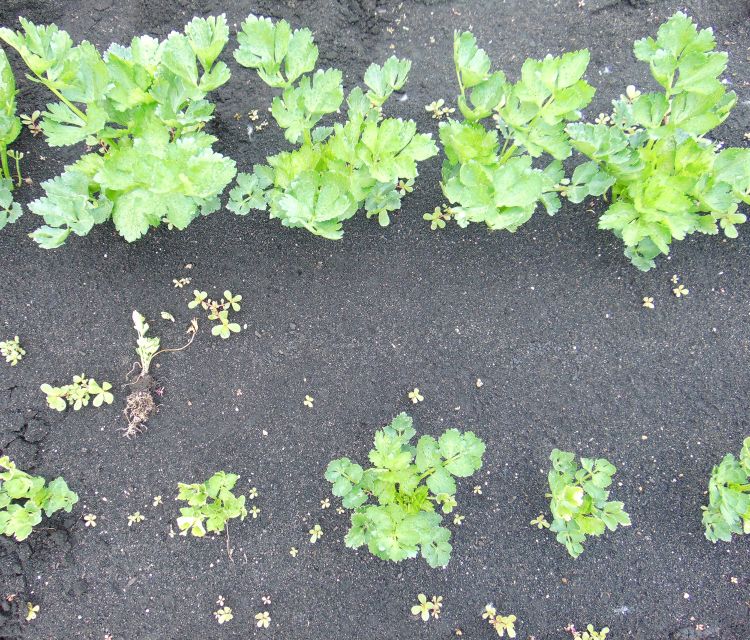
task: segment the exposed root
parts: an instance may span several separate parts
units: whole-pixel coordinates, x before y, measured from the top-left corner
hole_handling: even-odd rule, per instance
[[[124,387],[131,386],[132,390],[126,399],[126,405],[123,411],[127,424],[122,430],[125,437],[131,438],[144,432],[148,421],[152,414],[159,410],[154,398],[154,394],[161,397],[164,391],[149,373],[149,367],[151,362],[157,355],[182,351],[192,344],[197,333],[198,327],[197,319],[192,319],[186,332],[189,337],[187,343],[178,348],[159,349],[159,338],[147,338],[146,333],[149,327],[142,315],[135,311],[133,313],[134,325],[139,335],[137,352],[140,357],[140,362],[135,362],[126,376],[127,381],[140,369],[139,374],[131,381],[124,383]]]
[[[127,426],[122,428],[123,435],[128,438],[133,437],[145,431],[147,422],[149,418],[158,408],[149,389],[146,388],[134,391],[127,396],[125,408],[123,412],[127,421]]]

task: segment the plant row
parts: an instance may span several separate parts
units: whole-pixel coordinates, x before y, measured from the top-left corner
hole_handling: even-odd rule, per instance
[[[468,478],[481,468],[486,445],[473,432],[448,429],[438,438],[423,434],[413,445],[415,433],[411,417],[402,412],[387,426],[376,432],[368,459],[372,466],[366,469],[346,457],[329,462],[324,477],[331,483],[333,495],[341,499],[343,508],[351,510],[351,526],[344,540],[347,548],[367,547],[368,551],[380,559],[398,562],[421,555],[432,568],[447,566],[452,553],[451,531],[443,525],[443,516],[456,508],[457,478]],[[577,461],[574,453],[554,449],[550,455],[551,467],[548,476],[551,523],[542,514],[530,524],[550,529],[574,559],[582,553],[586,538],[632,524],[623,502],[608,499],[616,468],[606,459],[581,458]],[[5,456],[0,459],[0,533],[20,540],[27,538],[41,521],[43,512],[47,517],[60,510],[70,511],[78,499],[61,477],[49,482],[21,471]],[[746,437],[739,458],[729,454],[713,469],[709,484],[709,504],[702,509],[705,534],[710,541],[731,541],[732,534],[750,533],[750,441]],[[231,519],[246,517],[245,496],[232,492],[240,476],[220,471],[201,484],[179,484],[178,500],[186,502],[176,522],[181,535],[201,536],[223,532]],[[310,532],[313,543],[323,534],[318,524]]]
[[[28,205],[46,223],[30,235],[42,248],[60,247],[72,233],[81,236],[110,219],[126,241],[135,241],[156,226],[184,229],[197,217],[219,210],[221,193],[236,178],[227,207],[240,216],[259,209],[285,226],[340,240],[343,222],[362,210],[385,227],[418,176],[418,163],[439,153],[431,135],[418,132],[415,121],[384,117],[383,106],[407,81],[411,62],[394,57],[366,69],[363,88],[355,87],[345,97],[341,70],[317,68],[318,50],[309,29],[292,30],[288,23],[250,15],[242,25],[234,57],[241,66],[255,70],[263,82],[278,92],[269,110],[292,147],[237,176],[236,163],[213,150],[217,139],[204,131],[215,111],[207,95],[230,80],[230,69],[218,58],[230,39],[225,16],[193,19],[185,28],[161,41],[149,36],[135,37],[128,47],[114,44],[102,54],[87,40],[75,46],[69,35],[54,25],[38,26],[21,18],[22,31],[0,28],[0,39],[17,51],[29,69],[28,79],[46,87],[58,100],[25,120],[34,133],[42,132],[52,148],[85,143],[87,152],[57,177],[42,183],[45,195]],[[697,232],[734,238],[745,219],[738,206],[750,203],[750,148],[724,148],[707,136],[728,117],[738,98],[722,81],[728,54],[717,51],[712,29],[700,30],[684,13],[677,13],[659,28],[657,37],[638,40],[633,48],[637,59],[647,63],[660,91],[643,93],[631,85],[594,124],[581,119],[596,90],[584,79],[590,56],[587,50],[526,60],[515,83],[501,70],[492,71],[490,59],[470,32],[454,34],[454,54],[460,117],[440,122],[439,136],[444,152],[441,185],[447,204],[424,216],[433,229],[481,223],[491,230],[515,231],[543,207],[550,216],[560,210],[562,197],[579,204],[589,197],[603,197],[608,204],[598,223],[623,241],[627,257],[641,270],[653,268],[657,256],[669,253],[671,242]],[[16,114],[16,82],[5,54],[0,50],[0,228],[18,219],[22,211],[11,192],[21,184],[20,154],[8,148],[21,132],[21,120]],[[587,159],[567,177],[562,164],[575,151]],[[330,125],[322,121],[343,109],[346,114]],[[440,117],[455,110],[434,109]]]

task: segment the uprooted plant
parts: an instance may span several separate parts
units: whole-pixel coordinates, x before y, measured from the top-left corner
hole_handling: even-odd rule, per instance
[[[474,433],[448,429],[437,439],[424,434],[414,447],[410,442],[416,433],[409,416],[403,413],[374,435],[375,448],[370,451],[369,458],[374,467],[366,469],[346,458],[334,460],[327,467],[325,478],[332,483],[332,494],[342,498],[343,507],[353,510],[350,529],[345,538],[346,547],[356,548],[366,545],[371,553],[379,558],[396,562],[421,555],[431,567],[442,567],[448,564],[452,550],[450,530],[442,526],[442,517],[438,511],[450,514],[456,505],[456,477],[469,477],[481,468],[485,445]],[[372,498],[377,504],[368,503]]]
[[[0,48],[0,231],[8,224],[15,222],[22,214],[22,209],[20,204],[14,201],[13,194],[14,189],[22,184],[22,179],[20,169],[21,154],[8,149],[9,145],[15,141],[21,130],[21,121],[16,112],[16,91],[15,78],[4,51]],[[17,180],[14,182],[9,163],[9,157],[15,161]]]
[[[726,119],[737,102],[736,93],[727,90],[721,78],[727,64],[727,53],[715,51],[716,42],[711,29],[699,30],[688,16],[678,12],[659,28],[657,38],[645,38],[635,43],[634,51],[636,59],[649,63],[652,75],[664,91],[642,93],[632,86],[614,104],[613,114],[600,116],[597,124],[570,124],[567,129],[575,148],[591,160],[575,169],[567,195],[572,202],[580,202],[589,195],[600,195],[611,190],[611,204],[599,220],[599,228],[611,230],[625,245],[625,254],[636,267],[645,271],[654,267],[656,256],[669,254],[671,242],[696,232],[715,235],[721,230],[728,239],[738,237],[737,225],[745,222],[746,216],[738,211],[740,203],[750,204],[750,149],[723,147],[706,136]]]
[[[48,483],[40,476],[33,476],[18,469],[8,456],[2,456],[0,460],[0,534],[13,537],[18,541],[24,540],[32,533],[33,527],[41,522],[43,512],[48,517],[61,509],[69,513],[79,498],[74,492],[70,491],[64,479],[59,477]]]
[[[228,209],[245,216],[252,209],[269,210],[271,219],[278,218],[284,226],[305,229],[314,234],[330,239],[339,239],[343,236],[342,222],[352,217],[364,206],[368,217],[377,217],[382,227],[390,223],[389,213],[400,208],[402,198],[418,175],[417,163],[437,154],[437,149],[430,135],[417,133],[415,121],[382,117],[382,106],[394,92],[400,90],[406,82],[411,65],[409,61],[392,57],[382,66],[371,64],[363,79],[369,89],[366,93],[357,86],[347,97],[347,121],[333,126],[317,126],[322,118],[338,111],[344,100],[341,70],[335,69],[314,71],[319,52],[308,29],[293,30],[285,20],[276,22],[251,15],[243,24],[235,57],[241,65],[257,70],[259,76],[268,86],[283,89],[283,94],[273,100],[271,111],[287,140],[299,148],[269,157],[266,165],[256,165],[252,174],[239,174],[236,187],[231,191]]]
[[[190,338],[186,344],[178,348],[160,349],[160,337],[147,335],[150,327],[143,315],[134,309],[132,316],[134,327],[138,336],[136,343],[136,353],[139,357],[139,362],[135,362],[127,378],[139,367],[140,372],[134,381],[126,384],[134,387],[127,397],[124,412],[127,424],[123,429],[125,437],[132,437],[142,432],[149,418],[157,408],[153,395],[159,390],[155,380],[150,374],[151,363],[156,356],[165,353],[182,351],[192,344],[198,329],[196,318],[192,320],[186,332]]]
[[[161,42],[149,36],[135,37],[129,47],[113,44],[103,55],[87,40],[74,47],[69,35],[54,25],[38,26],[21,17],[21,32],[0,28],[0,38],[17,50],[31,72],[29,79],[48,88],[60,102],[48,104],[40,125],[51,147],[71,146],[85,141],[90,151],[64,170],[60,176],[41,184],[47,195],[29,204],[29,209],[44,219],[45,224],[30,236],[45,249],[61,246],[72,232],[83,237],[96,225],[111,219],[119,233],[131,243],[163,222],[182,230],[198,216],[210,214],[220,208],[219,196],[235,176],[235,162],[211,150],[216,138],[201,131],[213,116],[214,106],[205,97],[230,79],[229,67],[217,60],[229,38],[225,16],[192,19],[182,34],[174,32]]]

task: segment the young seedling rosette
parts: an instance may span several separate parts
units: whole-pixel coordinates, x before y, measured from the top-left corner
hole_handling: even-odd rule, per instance
[[[600,536],[608,529],[613,532],[620,526],[628,526],[632,523],[629,516],[624,510],[624,502],[608,501],[609,493],[608,489],[617,468],[604,458],[597,459],[581,458],[579,467],[573,453],[554,449],[550,456],[552,467],[548,475],[550,491],[550,508],[553,518],[550,529],[557,534],[557,541],[565,545],[568,552],[575,559],[584,551],[583,544],[587,536]]]
[[[444,219],[453,219],[461,228],[473,223],[484,223],[489,229],[514,231],[530,219],[541,203],[551,216],[561,208],[559,194],[564,174],[561,161],[569,157],[573,151],[564,125],[581,117],[581,110],[589,104],[596,90],[583,79],[589,62],[589,52],[585,50],[567,53],[558,57],[548,56],[542,60],[527,59],[523,65],[520,79],[512,84],[502,71],[491,72],[491,60],[469,31],[454,35],[454,60],[460,91],[458,105],[464,120],[450,119],[440,124],[440,137],[446,156],[442,169],[442,189],[450,204],[440,222],[432,228],[444,227]],[[535,160],[546,154],[554,160],[542,169]],[[424,218],[435,221],[434,214]]]
[[[2,456],[0,460],[0,534],[13,537],[18,541],[24,540],[32,533],[33,527],[41,522],[43,513],[48,517],[60,510],[70,512],[73,506],[78,500],[78,496],[68,488],[65,480],[59,478],[47,483],[43,477],[30,475],[18,469],[8,456]]]
[[[634,52],[637,59],[648,63],[654,79],[663,91],[642,93],[631,85],[623,96],[613,102],[613,113],[596,124],[574,123],[567,128],[574,147],[591,161],[576,167],[566,195],[574,203],[610,192],[610,205],[599,221],[599,228],[610,230],[625,243],[625,254],[637,268],[646,271],[655,266],[655,257],[669,254],[671,242],[696,232],[715,235],[721,230],[730,239],[738,236],[737,225],[745,222],[746,216],[738,211],[741,203],[750,204],[750,148],[723,148],[706,136],[728,117],[737,100],[736,93],[727,91],[721,77],[727,65],[727,53],[715,51],[716,44],[712,29],[698,30],[694,22],[683,13],[677,13],[659,28],[657,38],[647,37],[635,43]]]
[[[46,399],[49,407],[61,412],[71,406],[76,412],[90,403],[95,407],[100,407],[104,404],[112,404],[114,397],[111,391],[112,387],[111,383],[104,381],[100,384],[93,378],[89,378],[84,374],[73,376],[73,382],[58,388],[46,383],[40,386],[41,391],[46,395]]]
[[[94,226],[111,219],[120,235],[131,243],[162,223],[183,230],[199,215],[209,215],[220,207],[219,196],[236,175],[235,162],[211,150],[216,138],[202,131],[215,109],[205,96],[229,80],[229,68],[217,59],[228,40],[228,27],[223,16],[193,19],[182,33],[173,32],[162,42],[149,36],[135,37],[129,46],[111,45],[103,55],[87,40],[75,47],[69,35],[54,25],[40,26],[21,18],[21,32],[0,28],[0,38],[17,51],[30,70],[29,79],[48,88],[59,101],[48,104],[40,126],[52,148],[84,143],[92,150],[67,167],[62,175],[41,184],[47,195],[29,204],[29,209],[44,219],[45,224],[30,236],[45,249],[61,246],[71,233],[84,237]]]
[[[341,71],[337,69],[315,70],[319,52],[308,29],[293,30],[285,20],[276,22],[252,15],[243,23],[235,58],[241,65],[255,70],[265,83],[284,92],[273,100],[271,112],[289,142],[298,148],[269,157],[266,165],[255,166],[251,174],[241,173],[230,195],[229,209],[243,216],[253,209],[268,210],[272,219],[279,219],[284,226],[303,229],[327,239],[339,239],[343,236],[342,222],[352,217],[363,207],[368,217],[376,217],[383,227],[390,223],[389,213],[401,208],[401,199],[418,175],[417,163],[438,154],[430,134],[418,133],[414,121],[383,117],[382,106],[393,93],[405,85],[411,65],[409,61],[392,57],[382,66],[374,64],[367,69],[364,79],[368,92],[356,86],[346,98],[347,116],[345,122],[327,126],[318,124],[324,117],[338,112],[344,101]]]
[[[17,138],[21,131],[21,122],[16,112],[16,96],[17,92],[14,75],[4,51],[0,48],[0,231],[8,224],[15,222],[22,214],[22,209],[20,204],[14,201],[13,194],[14,189],[21,184],[21,176],[19,166],[21,154],[13,154],[8,148]],[[13,181],[9,161],[9,155],[16,160],[17,183]]]
[[[741,535],[750,533],[750,436],[744,440],[738,460],[733,454],[727,454],[719,465],[714,466],[708,485],[709,505],[702,507],[706,538],[715,544],[718,540],[730,542],[733,534]]]
[[[350,529],[345,539],[347,547],[356,548],[366,545],[372,554],[384,560],[399,561],[421,555],[432,568],[446,566],[451,556],[451,531],[442,525],[442,514],[450,513],[457,504],[455,497],[457,487],[455,478],[469,477],[481,468],[485,445],[474,433],[450,429],[437,439],[431,436],[421,436],[415,447],[411,442],[416,433],[409,416],[402,412],[386,427],[376,432],[374,447],[368,455],[373,466],[366,469],[347,458],[334,459],[327,467],[325,477],[332,485],[332,493],[341,499],[344,507],[353,510]]]

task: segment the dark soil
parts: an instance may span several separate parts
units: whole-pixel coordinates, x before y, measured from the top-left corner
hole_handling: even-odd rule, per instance
[[[673,257],[646,275],[629,266],[615,237],[599,230],[587,206],[568,206],[552,219],[541,213],[514,235],[475,228],[432,233],[420,217],[440,203],[439,157],[423,164],[421,180],[389,229],[361,216],[347,222],[345,240],[336,243],[284,228],[259,214],[240,218],[223,211],[195,222],[183,233],[161,230],[130,246],[108,224],[56,251],[41,251],[25,236],[37,223],[30,213],[0,234],[0,335],[19,335],[28,354],[18,367],[0,367],[0,447],[22,467],[51,478],[61,474],[81,497],[72,514],[47,520],[25,545],[3,540],[0,550],[1,595],[16,593],[23,603],[0,604],[0,637],[104,639],[263,638],[319,640],[449,638],[460,627],[464,638],[489,639],[494,633],[479,615],[487,601],[518,617],[519,638],[564,639],[566,624],[610,626],[613,639],[750,639],[748,540],[713,546],[703,536],[700,510],[711,466],[748,436],[750,252],[746,229],[735,242],[703,235],[675,245]],[[438,130],[423,106],[440,97],[453,102],[452,31],[471,27],[494,61],[515,77],[524,58],[586,47],[593,51],[589,79],[599,89],[591,115],[605,108],[630,83],[647,87],[647,69],[632,58],[631,45],[680,7],[715,29],[720,46],[731,54],[727,77],[741,101],[717,137],[737,146],[750,126],[750,21],[745,0],[632,1],[518,0],[399,2],[387,0],[227,1],[4,0],[0,23],[14,25],[18,15],[57,25],[102,47],[144,33],[163,37],[209,7],[237,25],[251,10],[314,29],[324,65],[341,66],[351,87],[370,63],[396,52],[414,61],[406,100],[388,105],[388,113],[417,118],[422,130]],[[446,570],[430,570],[421,559],[392,565],[343,547],[348,517],[319,507],[330,488],[321,476],[329,459],[345,455],[364,460],[374,431],[402,409],[411,412],[420,431],[436,434],[450,425],[473,430],[488,443],[480,497],[465,480],[457,498],[466,523],[454,529],[454,557]],[[619,467],[614,495],[625,502],[635,524],[587,544],[583,557],[573,561],[549,533],[528,526],[545,508],[547,457],[554,446],[609,459]],[[157,359],[154,373],[166,390],[145,434],[123,439],[124,377],[135,358],[131,311],[138,308],[167,345],[180,342],[193,286],[218,295],[226,288],[243,295],[242,333],[222,342],[203,324],[191,349]],[[202,481],[221,468],[241,475],[240,489],[258,488],[261,517],[229,525],[233,561],[228,560],[225,540],[173,537],[176,483]],[[247,123],[232,116],[268,108],[272,95],[251,72],[236,68],[227,52],[235,76],[216,95],[217,117],[210,128],[243,170],[286,145],[274,125],[247,140]],[[114,405],[60,414],[46,408],[40,383],[65,383],[80,372],[112,382],[118,392]],[[20,193],[24,203],[40,194],[38,182],[57,174],[79,150],[53,150],[24,131],[19,144],[35,184]],[[423,625],[408,612],[418,593],[445,597],[441,618]],[[50,96],[24,81],[19,102],[24,113],[43,106]],[[236,616],[221,628],[212,617],[221,594]],[[41,607],[36,621],[18,624],[28,599]],[[691,290],[686,300],[671,296],[673,273]],[[253,615],[268,609],[272,628],[256,629]],[[306,532],[319,522],[325,537],[311,546]],[[419,386],[426,401],[412,407],[406,392]],[[82,516],[97,514],[97,528],[84,528]],[[653,312],[640,307],[644,295],[655,296]],[[129,527],[127,515],[143,513],[146,521]],[[159,311],[172,311],[178,323],[160,321]],[[181,276],[193,279],[184,290],[171,284]],[[302,406],[305,394],[315,397],[314,410]]]

